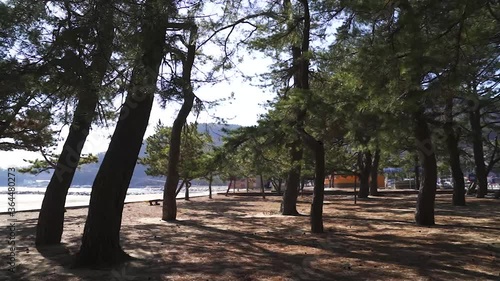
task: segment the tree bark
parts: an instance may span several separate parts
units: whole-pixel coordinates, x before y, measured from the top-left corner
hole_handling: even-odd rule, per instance
[[[98,94],[101,83],[107,70],[112,51],[112,44],[114,36],[113,23],[114,7],[111,1],[99,1],[95,7],[98,19],[98,39],[96,43],[96,49],[91,59],[91,64],[86,75],[84,83],[84,89],[77,89],[78,93],[78,102],[70,129],[62,151],[57,162],[56,167],[46,190],[39,215],[36,230],[36,237],[35,244],[38,246],[54,244],[60,244],[63,231],[66,196],[70,187],[77,167],[79,162],[82,150],[90,129],[93,119],[96,115],[95,111],[99,98]]]
[[[415,189],[418,190],[419,190],[421,186],[420,175],[420,168],[418,152],[417,153],[414,158],[415,160],[415,165],[414,169],[415,177]]]
[[[119,238],[123,208],[126,194],[142,143],[145,131],[147,127],[153,100],[160,65],[164,56],[166,27],[166,15],[154,5],[157,1],[152,0],[145,2],[144,16],[141,28],[142,29],[140,48],[142,52],[142,56],[135,66],[127,92],[126,100],[120,112],[120,116],[108,149],[93,184],[88,214],[84,230],[80,251],[77,257],[77,264],[81,266],[104,267],[111,266],[125,261],[130,257],[122,250]]]
[[[430,130],[424,115],[424,110],[422,109],[415,114],[415,119],[416,123],[415,128],[415,136],[419,153],[419,157],[421,160],[421,165],[424,171],[422,178],[423,183],[419,190],[416,209],[415,218],[417,224],[420,225],[430,226],[435,224],[434,211],[437,177],[437,167],[435,153],[432,143]]]
[[[300,141],[295,141],[290,148],[290,154],[292,166],[289,172],[287,181],[286,182],[286,188],[284,192],[282,201],[281,206],[281,211],[282,215],[297,215],[299,214],[296,208],[298,193],[300,182],[301,167],[301,163],[303,152],[301,146]]]
[[[380,157],[380,149],[377,148],[374,155],[373,162],[371,168],[371,173],[370,192],[370,196],[374,196],[378,195],[378,172]]]
[[[453,127],[453,116],[452,112],[453,102],[453,97],[447,98],[445,109],[445,122],[443,127],[446,137],[446,142],[448,150],[449,156],[449,161],[452,173],[453,181],[453,193],[452,202],[454,206],[466,206],[465,197],[465,187],[464,176],[461,168],[460,159],[460,151],[458,145],[459,141],[458,136],[455,131]]]
[[[363,151],[365,152],[360,152],[358,155],[358,167],[360,171],[360,184],[358,193],[358,197],[361,198],[367,198],[369,194],[369,181],[371,169],[372,157],[370,152],[368,151]]]
[[[164,203],[162,211],[162,220],[169,221],[176,221],[177,210],[175,194],[175,190],[178,184],[179,178],[178,169],[180,153],[182,129],[193,106],[195,97],[191,82],[191,73],[194,62],[196,49],[195,41],[196,35],[196,29],[193,25],[194,29],[191,30],[190,39],[190,45],[187,46],[187,54],[183,61],[183,68],[182,79],[183,81],[182,90],[184,97],[184,101],[174,122],[170,138],[170,143],[169,158],[167,170],[167,178],[164,189],[163,201]]]
[[[324,192],[325,165],[325,156],[324,145],[321,141],[317,141],[314,147],[315,157],[315,181],[313,191],[313,199],[311,207],[310,215],[311,233],[323,233],[323,223],[322,216],[323,212]]]
[[[472,140],[474,156],[475,167],[477,183],[477,198],[484,198],[487,193],[487,175],[485,162],[484,155],[483,142],[483,138],[481,126],[480,108],[469,111],[469,119],[471,127],[472,135]]]

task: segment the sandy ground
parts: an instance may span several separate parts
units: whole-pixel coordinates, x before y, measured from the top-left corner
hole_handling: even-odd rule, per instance
[[[36,194],[16,194],[15,199],[15,203],[16,211],[20,211],[39,210],[41,207],[44,195]],[[89,205],[90,196],[84,195],[67,195],[65,207],[84,207]],[[159,193],[160,194],[150,194],[132,195],[130,194],[126,196],[125,202],[139,202],[149,200],[157,199],[161,199],[164,195]],[[9,212],[8,211],[10,201],[8,199],[8,194],[1,194],[0,199],[0,214]],[[204,192],[202,193],[189,195],[192,197],[207,196],[208,192]],[[177,198],[183,198],[185,194],[179,194]]]
[[[178,222],[170,223],[161,221],[161,206],[150,206],[145,202],[126,204],[124,212],[122,231],[122,244],[124,249],[137,259],[115,268],[104,270],[72,269],[72,257],[78,250],[87,212],[86,208],[67,210],[63,246],[37,250],[33,245],[37,212],[23,212],[16,215],[18,230],[17,274],[13,276],[6,271],[9,251],[3,234],[0,250],[2,259],[0,280],[31,280],[185,280],[500,280],[500,200],[467,198],[468,207],[451,207],[451,194],[440,194],[436,203],[436,227],[417,227],[413,221],[416,195],[385,196],[361,200],[354,206],[351,196],[330,195],[325,198],[324,217],[326,234],[314,235],[309,233],[309,218],[305,216],[287,217],[278,214],[280,197],[262,197],[217,196],[211,200],[205,197],[179,202]],[[299,212],[308,214],[311,196],[299,197]],[[3,214],[0,218],[3,233],[8,217]]]

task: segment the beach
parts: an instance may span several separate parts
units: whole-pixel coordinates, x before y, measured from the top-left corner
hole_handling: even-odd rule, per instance
[[[16,212],[32,210],[39,210],[42,204],[44,193],[46,188],[42,187],[16,187],[14,199]],[[128,188],[127,195],[125,201],[127,203],[136,202],[159,199],[163,198],[163,192],[161,187],[147,187],[143,188]],[[74,207],[83,207],[89,205],[91,189],[90,187],[71,187],[68,192],[65,206],[69,208]],[[7,187],[0,187],[0,213],[6,213],[10,207],[9,204],[10,202]],[[190,197],[208,196],[208,186],[192,186],[190,189]],[[214,194],[218,192],[226,191],[227,187],[223,186],[213,186],[212,189]],[[184,189],[178,194],[177,198],[184,198]]]

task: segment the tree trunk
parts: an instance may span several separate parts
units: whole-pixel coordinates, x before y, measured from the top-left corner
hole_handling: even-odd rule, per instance
[[[373,163],[371,169],[371,173],[370,192],[370,196],[374,196],[378,195],[378,172],[380,157],[380,149],[377,148],[373,159]]]
[[[419,162],[418,151],[414,158],[415,160],[415,166],[414,170],[415,176],[415,189],[419,190],[421,186],[420,177],[420,167]]]
[[[212,199],[212,184],[213,178],[212,173],[210,173],[209,178],[209,187],[208,185],[209,193],[209,199]]]
[[[310,20],[309,5],[308,1],[300,1],[303,8],[303,25],[301,43],[295,42],[291,44],[293,79],[293,87],[302,91],[309,91],[309,59],[305,54],[309,52],[310,26]],[[301,162],[303,156],[303,152],[300,138],[298,138],[290,145],[290,154],[292,167],[289,172],[287,182],[287,187],[284,193],[281,208],[282,215],[297,215],[296,204],[297,203],[298,189],[300,184]],[[298,133],[303,130],[307,112],[305,108],[297,107],[293,108],[295,119],[291,126],[295,128]],[[287,17],[293,18],[296,16],[293,11],[293,6],[290,0],[283,0],[283,10],[287,13]],[[287,27],[292,31],[296,28],[290,25]],[[312,94],[309,92],[305,94],[310,98]]]
[[[233,180],[231,177],[228,185],[228,188],[226,192],[225,196],[227,196],[230,190],[231,186],[233,182]]]
[[[419,156],[424,171],[422,179],[423,183],[419,190],[416,209],[415,218],[417,224],[429,226],[435,224],[434,213],[437,177],[437,167],[434,149],[432,145],[431,134],[430,130],[424,115],[424,110],[422,109],[415,114],[415,119],[416,123],[415,128],[415,132],[416,144],[420,155]]]
[[[484,161],[483,138],[481,126],[480,112],[480,108],[476,108],[478,109],[471,110],[469,114],[469,118],[471,127],[473,148],[477,183],[478,186],[477,191],[477,198],[484,198],[487,193],[487,179],[486,166]]]
[[[358,155],[358,165],[360,172],[360,183],[358,195],[359,198],[367,198],[369,194],[369,181],[371,169],[372,157],[370,152],[368,151],[363,151],[365,152],[360,152]]]
[[[296,208],[298,193],[300,182],[301,167],[301,163],[303,152],[299,141],[296,141],[291,145],[290,152],[292,166],[289,172],[288,177],[286,184],[286,188],[284,192],[282,201],[281,206],[281,211],[282,215],[297,215],[299,214]]]
[[[185,200],[187,201],[191,200],[189,198],[189,189],[191,185],[191,182],[186,180],[185,189]]]
[[[101,1],[96,4],[95,10],[98,16],[98,28],[99,38],[96,44],[96,50],[91,59],[92,62],[86,75],[83,89],[77,89],[79,99],[70,128],[69,133],[57,162],[56,167],[46,190],[39,215],[36,230],[36,238],[35,243],[37,246],[54,244],[59,244],[63,233],[64,217],[66,197],[80,159],[81,152],[89,132],[95,114],[95,110],[99,99],[98,92],[104,76],[107,70],[112,51],[112,42],[114,37],[113,22],[113,11],[112,1]]]
[[[120,112],[120,116],[109,146],[93,184],[88,214],[84,230],[80,251],[77,257],[77,264],[84,266],[94,266],[98,267],[114,265],[130,258],[122,249],[120,243],[120,232],[122,215],[125,197],[137,160],[147,126],[153,102],[159,68],[164,56],[166,27],[166,15],[148,0],[145,7],[140,48],[143,54],[134,68],[128,89],[126,100]]]
[[[448,150],[449,156],[450,165],[452,173],[453,181],[453,196],[452,201],[454,206],[466,206],[465,197],[465,187],[464,176],[461,168],[460,159],[460,151],[458,145],[459,140],[457,135],[453,127],[453,116],[452,112],[453,102],[453,98],[451,97],[447,99],[445,109],[445,123],[443,128],[446,136],[446,142]]]
[[[177,188],[175,195],[176,199],[181,190],[184,186],[186,183],[184,180],[180,183],[182,184]]]
[[[323,233],[323,223],[322,216],[323,212],[324,190],[325,166],[325,155],[324,146],[321,141],[317,141],[314,147],[315,159],[315,179],[313,191],[313,199],[311,207],[310,215],[311,233]]]
[[[191,83],[191,73],[194,62],[196,49],[195,41],[196,35],[196,29],[192,29],[190,36],[190,45],[187,46],[187,54],[183,61],[182,81],[183,80],[182,90],[184,97],[184,101],[173,124],[170,139],[169,160],[167,169],[167,178],[164,189],[163,199],[162,220],[169,221],[176,221],[177,210],[175,194],[175,190],[178,184],[179,179],[178,168],[180,156],[181,141],[182,129],[190,112],[191,112],[194,102],[195,95],[194,95]]]

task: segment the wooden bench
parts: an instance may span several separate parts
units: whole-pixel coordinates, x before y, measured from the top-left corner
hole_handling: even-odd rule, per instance
[[[147,201],[149,202],[150,206],[156,205],[160,205],[160,203],[158,202],[163,201],[163,199],[155,199]]]

